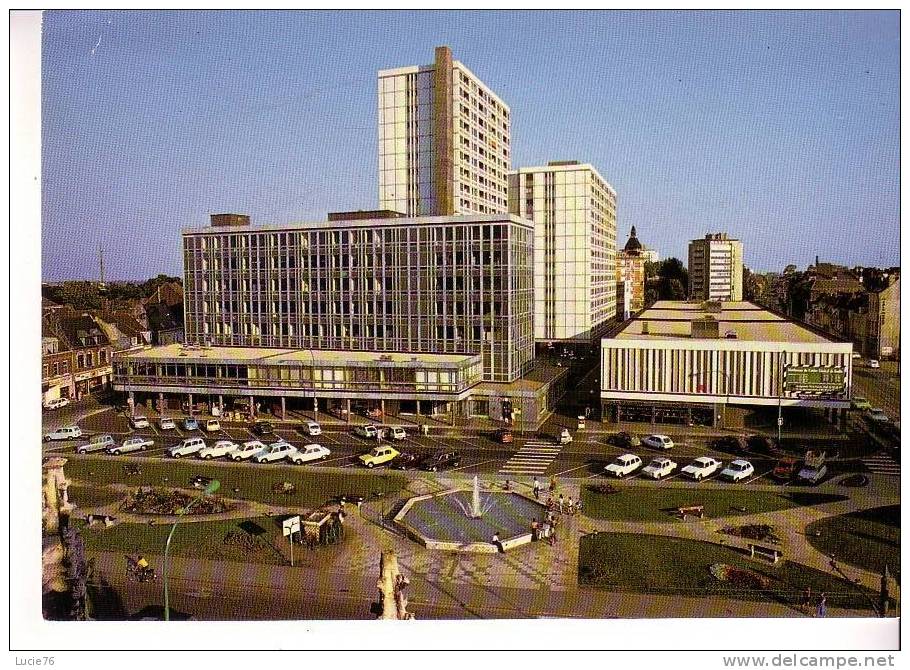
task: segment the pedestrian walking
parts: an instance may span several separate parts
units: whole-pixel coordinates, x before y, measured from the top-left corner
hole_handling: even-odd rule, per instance
[[[547,501],[546,506],[551,515],[554,508],[554,500],[552,496],[549,496]]]
[[[555,476],[550,478],[549,491],[551,492],[555,492],[556,490],[557,484]]]
[[[504,484],[504,490],[507,491],[511,491],[511,484],[509,480],[507,479]]]
[[[538,541],[539,537],[539,524],[536,518],[532,520],[531,527],[531,536],[532,541]]]
[[[569,496],[567,500],[567,513],[572,516],[575,512],[575,507],[574,502],[571,496]]]
[[[547,521],[545,521],[542,526],[542,531],[541,536],[549,542],[550,542],[550,537],[552,530],[551,524]]]
[[[498,533],[494,533],[492,539],[492,544],[497,547],[498,552],[503,553],[504,549],[500,540]]]
[[[575,505],[575,509],[577,513],[580,513],[582,509],[582,501],[580,497],[576,502]]]
[[[558,510],[560,514],[564,513],[565,504],[565,500],[563,494],[560,494],[558,500]]]
[[[539,480],[534,476],[533,485],[533,492],[535,499],[539,500],[540,490],[541,492],[541,486]]]
[[[823,618],[827,615],[827,611],[826,594],[822,593],[817,607],[816,614],[817,618]]]

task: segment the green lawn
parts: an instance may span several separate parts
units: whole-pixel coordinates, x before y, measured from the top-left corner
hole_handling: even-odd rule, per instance
[[[900,582],[900,505],[894,505],[818,520],[807,527],[808,540],[813,546],[827,554],[834,554],[837,559],[874,572],[881,572],[887,563],[892,575]]]
[[[246,562],[282,564],[286,562],[274,545],[279,542],[288,543],[282,534],[281,517],[257,517],[259,518],[215,521],[183,522],[178,528],[171,543],[171,555]],[[119,552],[125,554],[162,554],[171,524],[152,525],[144,524],[120,524],[109,528],[99,527],[83,528],[82,533],[87,550]]]
[[[793,604],[801,603],[807,588],[811,588],[813,594],[826,593],[829,605],[857,609],[871,609],[867,595],[877,602],[877,595],[868,591],[861,593],[856,585],[801,564],[785,561],[776,566],[751,560],[737,550],[701,541],[636,534],[599,533],[581,538],[579,557],[579,584],[615,591],[693,596],[719,596]],[[746,589],[715,579],[708,568],[715,563],[724,563],[754,571],[773,580],[769,590]]]
[[[228,497],[262,502],[270,504],[307,507],[315,507],[340,494],[361,494],[368,499],[376,493],[391,493],[399,490],[407,484],[407,478],[398,472],[378,472],[350,469],[343,472],[277,466],[273,468],[250,467],[206,462],[164,460],[138,463],[141,474],[127,474],[126,466],[137,464],[120,461],[85,458],[69,460],[64,469],[67,477],[81,482],[102,484],[119,483],[134,486],[176,487],[189,488],[192,476],[199,475],[219,479],[221,483],[219,494]],[[271,487],[285,481],[293,483],[297,491],[292,494],[274,493]]]
[[[102,488],[96,488],[85,486],[70,486],[68,490],[68,497],[69,501],[79,507],[84,507],[105,506],[123,499],[125,495],[124,493]]]
[[[847,496],[806,492],[749,491],[732,486],[722,489],[667,488],[647,488],[611,483],[619,492],[605,495],[593,492],[588,486],[582,492],[584,514],[593,518],[619,521],[638,522],[668,521],[680,518],[676,514],[676,508],[683,506],[704,505],[706,517],[714,518],[774,511],[799,506],[807,506],[846,500]]]

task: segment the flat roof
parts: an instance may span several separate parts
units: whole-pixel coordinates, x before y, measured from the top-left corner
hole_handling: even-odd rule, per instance
[[[431,366],[436,365],[449,366],[468,363],[475,359],[479,361],[479,354],[444,354],[391,352],[291,349],[256,347],[203,347],[174,343],[118,355],[119,360],[171,361],[210,363],[229,362],[271,364],[291,363],[312,364],[335,364],[352,363],[362,365],[368,363],[394,363]]]
[[[225,226],[211,226],[187,228],[182,230],[182,234],[244,234],[273,231],[314,230],[333,230],[355,228],[404,227],[444,225],[464,225],[508,222],[528,228],[533,230],[534,224],[516,215],[505,213],[482,214],[463,216],[433,216],[356,219],[309,222],[240,226],[235,227]]]
[[[700,302],[670,301],[658,301],[637,315],[621,330],[614,335],[614,339],[648,339],[652,340],[683,339],[692,340],[691,334],[692,322],[709,316],[718,321],[719,338],[724,339],[725,334],[730,331],[736,334],[735,341],[821,343],[837,342],[784,317],[765,310],[749,302],[722,302],[720,311],[714,312],[705,310]],[[647,323],[648,333],[641,332]]]

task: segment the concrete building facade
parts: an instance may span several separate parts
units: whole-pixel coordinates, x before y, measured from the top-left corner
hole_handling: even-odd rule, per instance
[[[693,421],[693,413],[702,410],[714,421],[714,408],[732,405],[807,407],[843,412],[849,409],[852,383],[852,343],[834,341],[797,323],[746,302],[713,304],[667,301],[658,301],[602,342],[601,398],[606,415],[619,419],[644,412],[649,416],[671,416],[676,420]]]
[[[595,339],[616,315],[616,192],[601,176],[593,166],[575,161],[556,161],[542,167],[528,167],[512,172],[509,177],[509,212],[534,223],[534,309],[535,339],[539,342],[575,341],[589,342]]]
[[[511,123],[509,107],[461,62],[453,60],[450,48],[437,47],[434,64],[382,70],[378,72],[378,158],[380,207],[413,216],[504,213],[508,211],[508,174],[511,163],[510,145]]]
[[[730,238],[726,233],[707,234],[704,239],[691,240],[688,248],[689,298],[695,300],[714,300],[738,302],[743,300],[742,276],[743,272],[743,245],[741,241]]]

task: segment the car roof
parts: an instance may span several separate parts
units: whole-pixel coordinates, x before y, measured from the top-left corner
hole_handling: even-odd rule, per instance
[[[751,465],[749,461],[742,459],[736,459],[729,464],[732,465],[736,464],[740,465]]]

